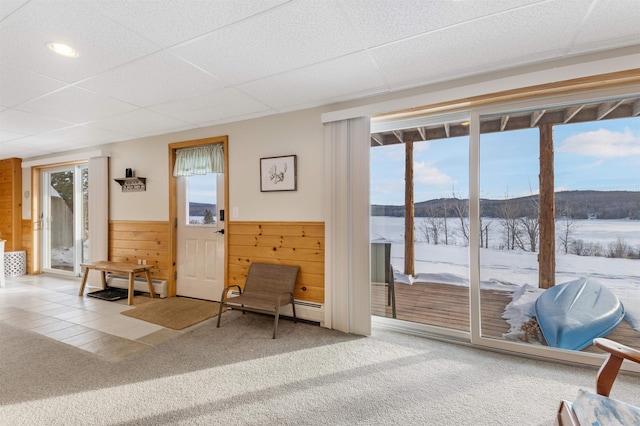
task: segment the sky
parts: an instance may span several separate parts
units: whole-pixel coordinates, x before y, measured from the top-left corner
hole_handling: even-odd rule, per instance
[[[640,191],[640,117],[554,126],[555,174],[556,191],[567,190],[619,190]],[[537,128],[516,131],[482,134],[480,140],[480,197],[490,199],[500,199],[538,194],[539,144]],[[468,198],[469,176],[468,137],[414,143],[414,201],[418,202],[432,199],[451,197],[453,193],[460,198]],[[371,204],[402,205],[404,201],[404,144],[371,148]]]
[[[216,174],[208,174],[206,175],[197,175],[189,177],[189,187],[188,192],[190,201],[193,202],[209,204],[216,204]]]

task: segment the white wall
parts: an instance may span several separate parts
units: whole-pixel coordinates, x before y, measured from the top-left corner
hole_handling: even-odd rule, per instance
[[[110,220],[167,221],[169,217],[168,170],[168,150],[167,143],[145,139],[141,139],[108,145],[111,152],[110,165]],[[146,177],[146,191],[140,192],[122,192],[122,187],[113,179],[118,178],[125,178],[125,168],[132,168],[136,177]]]
[[[229,136],[229,201],[228,216],[231,220],[248,221],[324,221],[323,201],[324,131],[319,117],[326,109],[312,109],[163,135],[107,145],[111,152],[110,175],[110,220],[137,220],[168,221],[168,184],[169,178],[168,147],[170,143],[225,135]],[[297,191],[260,193],[259,161],[261,157],[281,156],[282,155],[297,155]],[[147,178],[147,191],[122,193],[120,186],[112,179],[125,176],[125,168],[133,168],[136,176]],[[238,212],[237,218],[232,215],[234,210]]]

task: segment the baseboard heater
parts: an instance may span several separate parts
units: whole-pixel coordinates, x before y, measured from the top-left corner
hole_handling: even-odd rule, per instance
[[[123,276],[108,274],[107,277],[107,285],[110,287],[128,289],[129,281],[128,276]],[[161,280],[153,279],[152,282],[155,294],[161,298],[167,298],[167,280]],[[134,277],[134,290],[147,293],[149,292],[148,284],[146,278],[140,277]]]
[[[294,300],[296,308],[296,316],[301,319],[319,323],[322,327],[324,324],[324,304],[317,303],[298,300]],[[291,305],[282,306],[280,313],[282,315],[291,317],[293,314]],[[232,295],[239,295],[238,291],[233,290],[229,293]]]

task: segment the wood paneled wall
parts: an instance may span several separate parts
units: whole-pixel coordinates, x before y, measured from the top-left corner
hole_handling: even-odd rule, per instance
[[[22,246],[21,250],[26,251],[27,261],[27,268],[28,274],[34,274],[35,272],[33,262],[33,228],[31,220],[22,220]]]
[[[243,285],[250,262],[261,262],[294,265],[301,266],[294,293],[295,299],[324,304],[324,222],[229,222],[227,226],[228,252],[227,283]],[[122,262],[137,263],[139,258],[157,267],[152,270],[153,278],[170,280],[171,263],[169,252],[169,222],[157,221],[109,221],[109,260]],[[27,255],[30,273],[32,273],[31,257],[32,245],[32,221],[26,220],[21,222],[23,236],[22,249],[27,250]]]
[[[22,238],[22,177],[21,160],[17,158],[0,160],[0,239],[6,240],[5,247],[5,251],[14,251],[21,250]]]
[[[294,295],[295,299],[319,303],[324,303],[324,261],[325,257],[324,222],[232,222],[227,223],[228,247],[228,258],[227,281],[229,285],[233,284],[244,285],[249,265],[253,262],[275,263],[300,266],[300,270],[296,284]]]
[[[154,279],[169,279],[170,268],[169,247],[169,222],[155,221],[109,221],[109,260],[114,261],[138,264],[138,259],[146,260],[146,264],[157,266],[151,271]]]

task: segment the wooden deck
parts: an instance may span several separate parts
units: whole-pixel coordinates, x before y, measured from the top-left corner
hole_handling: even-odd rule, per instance
[[[416,283],[412,285],[400,284],[395,285],[396,301],[396,319],[466,331],[470,331],[469,310],[469,291],[467,287],[453,285],[432,283]],[[481,290],[481,308],[482,334],[486,337],[501,339],[503,334],[509,332],[509,325],[502,317],[505,307],[511,300],[511,293],[497,290]],[[387,289],[386,284],[372,283],[372,314],[385,317],[392,318],[392,307],[387,305]],[[607,338],[632,347],[640,347],[640,333],[634,330],[627,321],[623,320],[618,326]],[[603,353],[600,349],[590,346],[582,350],[586,352]]]

